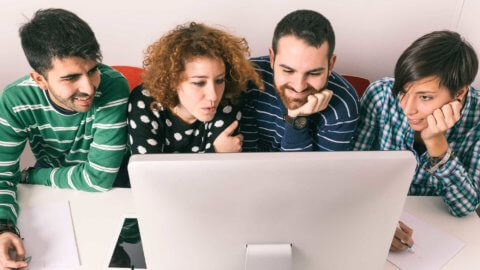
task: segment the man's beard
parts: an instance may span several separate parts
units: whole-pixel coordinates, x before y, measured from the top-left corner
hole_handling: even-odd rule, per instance
[[[308,83],[307,86],[301,93],[306,93],[305,97],[304,98],[296,99],[288,98],[285,93],[288,89],[295,91],[294,89],[287,84],[282,85],[280,86],[276,86],[275,84],[275,89],[277,93],[280,97],[285,107],[290,110],[294,110],[304,105],[308,100],[308,96],[314,94],[318,93],[322,91],[327,88],[328,84],[328,76],[326,81],[322,88],[317,89],[312,86]]]

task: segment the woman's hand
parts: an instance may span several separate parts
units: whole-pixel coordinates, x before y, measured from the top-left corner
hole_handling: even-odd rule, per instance
[[[237,134],[239,135],[232,136],[232,134],[237,128],[239,124],[238,121],[235,121],[231,124],[223,131],[218,136],[215,140],[213,144],[216,153],[217,152],[241,152],[242,150],[243,136],[242,134]]]

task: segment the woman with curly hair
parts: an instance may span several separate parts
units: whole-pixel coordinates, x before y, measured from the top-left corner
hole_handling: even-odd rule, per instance
[[[128,111],[128,129],[131,154],[165,153],[240,152],[243,136],[235,133],[241,116],[237,103],[249,80],[258,85],[262,85],[260,78],[247,58],[249,54],[247,42],[241,38],[235,37],[223,31],[202,24],[191,23],[178,26],[148,47],[144,63],[143,84],[134,89],[130,96]]]

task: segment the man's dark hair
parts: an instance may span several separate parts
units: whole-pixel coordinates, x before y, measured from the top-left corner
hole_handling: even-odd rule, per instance
[[[421,37],[412,43],[402,54],[396,63],[394,75],[395,79],[393,90],[394,95],[404,92],[404,88],[406,84],[431,76],[435,76],[439,78],[440,84],[448,89],[452,98],[454,97],[461,88],[470,85],[474,80],[478,70],[478,58],[472,46],[463,39],[458,33],[451,31],[435,31]]]
[[[101,61],[102,57],[99,45],[93,32],[86,22],[73,13],[63,9],[45,9],[36,11],[33,18],[19,29],[22,47],[30,66],[36,71],[46,77],[46,71],[52,68],[52,62],[53,58],[78,57],[91,60]]]
[[[328,58],[330,59],[333,54],[335,46],[335,35],[332,27],[328,19],[319,13],[311,10],[297,10],[286,15],[276,26],[272,42],[272,48],[275,55],[277,52],[278,41],[284,36],[292,35],[304,41],[309,45],[318,48],[327,40],[328,46]]]

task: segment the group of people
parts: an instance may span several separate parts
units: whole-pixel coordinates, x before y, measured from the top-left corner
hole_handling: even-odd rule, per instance
[[[297,10],[286,15],[276,26],[268,56],[250,58],[246,40],[201,23],[188,23],[171,30],[147,48],[143,65],[142,83],[131,92],[127,81],[119,72],[102,63],[100,47],[93,32],[87,23],[71,12],[61,9],[38,10],[33,17],[20,28],[21,43],[32,72],[5,87],[0,97],[0,266],[14,268],[27,267],[23,260],[26,252],[15,224],[19,211],[16,192],[18,182],[95,192],[106,191],[116,186],[129,187],[126,165],[131,154],[285,151],[410,150],[415,154],[418,164],[409,195],[441,195],[453,216],[464,216],[476,210],[480,199],[480,92],[471,86],[479,67],[475,51],[458,33],[451,31],[435,31],[418,38],[402,53],[396,64],[393,78],[385,78],[372,83],[360,100],[354,87],[334,70],[336,60],[334,30],[326,17],[312,10]],[[399,224],[390,249],[400,252],[413,244],[412,231],[406,224]],[[19,171],[19,158],[28,140],[37,162],[34,167]]]

